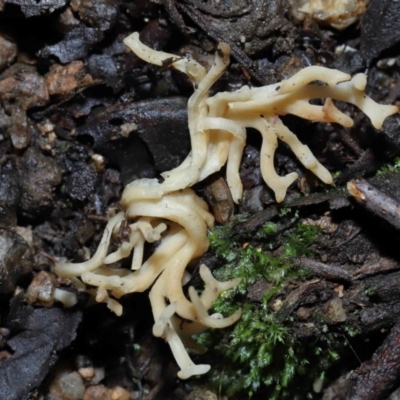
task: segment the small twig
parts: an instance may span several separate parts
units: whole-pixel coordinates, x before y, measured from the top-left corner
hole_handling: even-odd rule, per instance
[[[98,222],[102,222],[107,223],[109,219],[107,216],[97,215],[93,214],[91,214],[87,216],[87,219]]]
[[[360,364],[362,364],[362,362],[360,358],[355,350],[347,338],[346,335],[342,334],[343,337],[347,344],[350,348]]]
[[[400,265],[395,261],[391,259],[383,258],[376,263],[364,265],[352,273],[354,279],[359,279],[363,278],[367,276],[374,275],[379,273],[391,271],[399,269]]]
[[[351,137],[347,129],[343,128],[338,131],[340,138],[344,144],[345,143],[357,156],[361,156],[363,154],[363,150],[359,145],[354,139],[355,138]]]
[[[389,195],[383,192],[365,180],[354,180],[347,183],[347,188],[350,194],[356,201],[367,209],[388,222],[396,228],[400,230],[400,202]]]
[[[353,372],[351,378],[353,382],[346,396],[346,400],[375,400],[387,398],[392,389],[398,384],[400,377],[400,319],[399,319],[383,343],[373,355],[371,360],[365,362],[357,369]]]
[[[352,275],[347,271],[342,268],[336,266],[325,264],[305,257],[301,257],[293,260],[293,265],[297,267],[304,267],[309,269],[318,276],[331,280],[335,280],[352,281],[353,279]]]

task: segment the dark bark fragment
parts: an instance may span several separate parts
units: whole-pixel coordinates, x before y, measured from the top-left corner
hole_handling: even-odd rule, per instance
[[[297,308],[304,305],[308,305],[317,303],[319,298],[323,292],[330,292],[329,288],[329,284],[318,279],[314,280],[310,281],[303,284],[295,290],[291,291],[284,301],[282,307],[276,312],[275,316],[277,321],[282,322],[286,320]]]
[[[31,250],[27,242],[20,236],[8,230],[0,228],[0,294],[10,293],[14,290],[17,283],[20,278],[28,274],[32,271],[33,263]]]
[[[387,117],[384,122],[382,129],[380,132],[381,136],[382,135],[387,139],[389,143],[395,146],[396,153],[399,153],[398,152],[400,148],[400,116],[398,115],[393,115],[388,117]]]
[[[368,7],[366,12],[362,19],[361,24],[362,28],[361,33],[360,52],[366,60],[370,60],[376,57],[384,50],[398,43],[400,39],[398,33],[400,29],[400,2],[391,0],[373,0]]]
[[[362,153],[355,163],[344,169],[340,174],[336,182],[343,184],[354,178],[358,178],[371,175],[377,171],[381,164],[376,158],[375,153],[370,149],[368,149]]]
[[[89,122],[78,130],[77,135],[92,137],[95,150],[106,156],[120,167],[122,181],[126,184],[134,179],[154,176],[155,172],[150,165],[152,156],[156,170],[161,171],[168,171],[181,163],[189,151],[189,139],[187,129],[187,122],[186,99],[175,97],[171,98],[144,101],[111,107],[92,117]]]
[[[391,274],[384,277],[382,276],[376,276],[365,280],[366,286],[372,288],[376,296],[381,302],[388,303],[400,300],[400,284],[399,286],[400,278],[400,272],[396,272]]]
[[[103,54],[105,55],[94,54],[88,59],[87,66],[91,76],[95,79],[102,81],[104,84],[114,87],[118,82],[118,65],[111,55]]]
[[[68,0],[3,0],[5,3],[16,4],[20,6],[22,11],[27,18],[40,15],[46,13],[51,13],[60,8],[64,7]]]
[[[398,320],[383,343],[374,354],[371,360],[364,363],[352,373],[352,385],[346,396],[346,400],[375,400],[384,399],[397,384],[400,378],[400,320]]]
[[[184,31],[188,30],[176,8],[181,10],[210,37],[217,42],[226,42],[230,45],[232,54],[242,67],[256,80],[261,83],[265,83],[267,79],[264,72],[251,59],[248,55],[258,54],[273,45],[275,53],[290,52],[293,47],[293,26],[284,16],[288,9],[287,3],[279,0],[270,1],[258,0],[248,5],[243,5],[243,2],[234,2],[229,9],[221,10],[208,8],[208,13],[203,10],[206,6],[201,2],[196,1],[184,2],[164,2],[168,12],[176,24]],[[226,14],[237,13],[238,17],[228,19],[222,18],[221,11]]]
[[[94,1],[90,0],[82,0],[78,1],[71,1],[71,7],[74,11],[78,13],[82,21],[90,25],[103,31],[109,30],[111,28],[115,25],[117,19],[118,11],[117,1],[113,0],[98,0]]]
[[[7,327],[15,334],[7,343],[14,352],[12,356],[0,363],[0,399],[17,400],[25,399],[28,394],[42,382],[51,367],[58,358],[56,353],[69,345],[76,335],[76,330],[80,322],[82,315],[81,311],[64,310],[57,308],[45,309],[35,309],[22,303],[23,293],[13,298],[11,302],[11,310],[8,320]]]
[[[231,232],[231,236],[242,235],[250,234],[255,232],[263,225],[277,215],[278,215],[279,211],[276,206],[272,206],[250,217],[246,222],[237,224],[233,228]]]
[[[21,196],[21,190],[20,186],[18,173],[16,169],[11,167],[7,168],[4,167],[0,169],[0,205],[12,208],[16,208],[19,204]]]
[[[163,50],[170,40],[171,38],[171,34],[170,30],[165,27],[165,20],[163,24],[159,19],[151,21],[141,30],[140,35],[140,40],[145,44],[155,50]],[[197,58],[194,59],[198,60]]]
[[[65,34],[63,40],[53,45],[46,46],[39,52],[39,56],[46,57],[52,55],[58,58],[63,63],[68,63],[74,60],[84,58],[87,56],[93,45],[101,41],[103,37],[103,33],[99,30],[81,25]]]

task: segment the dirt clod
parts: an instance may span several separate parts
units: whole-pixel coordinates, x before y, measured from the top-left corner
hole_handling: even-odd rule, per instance
[[[84,62],[76,60],[64,66],[58,65],[56,64],[51,67],[49,72],[46,77],[46,81],[50,95],[70,95],[75,92],[93,84],[92,77],[85,72]]]
[[[18,106],[25,110],[35,106],[44,106],[49,100],[49,96],[47,86],[44,78],[37,73],[33,67],[22,64],[15,64],[0,75],[0,99],[3,103],[6,109],[12,110]]]
[[[28,287],[25,295],[25,299],[28,304],[47,307],[51,307],[54,303],[54,290],[56,286],[56,279],[54,275],[45,271],[40,271],[34,278],[31,283]]]
[[[10,293],[14,290],[18,280],[32,271],[33,262],[32,259],[32,254],[29,246],[26,241],[22,239],[22,237],[6,229],[0,228],[0,294]]]
[[[54,197],[53,193],[55,188],[61,181],[61,168],[53,158],[45,155],[36,147],[30,147],[23,156],[20,161],[21,175],[24,179],[21,179],[21,186],[22,192],[21,207],[26,214],[32,216],[37,215],[52,205]]]
[[[17,45],[13,41],[9,40],[4,36],[0,34],[0,72],[6,67],[12,63],[16,57],[17,53]]]

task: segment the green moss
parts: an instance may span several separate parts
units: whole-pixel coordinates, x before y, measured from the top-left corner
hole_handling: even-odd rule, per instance
[[[345,325],[344,327],[344,331],[348,336],[352,338],[360,334],[361,333],[360,329],[356,326],[350,325]]]
[[[371,297],[375,296],[375,290],[371,288],[367,288],[365,291],[365,295],[369,297]]]
[[[318,233],[318,228],[298,223],[294,228],[277,238],[278,226],[268,222],[253,238],[263,237],[263,240],[248,243],[230,236],[232,226],[216,227],[209,234],[212,249],[224,262],[224,266],[214,271],[218,280],[225,280],[240,277],[242,282],[235,288],[222,294],[214,306],[214,311],[227,315],[241,308],[243,316],[236,325],[227,330],[210,332],[200,335],[200,342],[213,350],[210,356],[213,360],[213,372],[208,378],[226,395],[241,398],[245,395],[250,397],[262,388],[268,399],[295,399],[293,387],[301,376],[307,372],[310,389],[313,380],[321,375],[339,355],[330,348],[331,342],[329,334],[316,345],[306,348],[291,335],[290,327],[278,321],[270,305],[271,299],[284,290],[289,281],[302,278],[307,275],[306,271],[293,268],[291,264],[291,258],[309,254],[310,248]],[[266,288],[262,301],[249,303],[245,298],[251,286],[259,280],[264,280]],[[280,245],[273,255],[269,252],[271,243],[279,239]],[[221,360],[219,366],[215,366],[215,359]],[[305,398],[303,392],[298,398]]]
[[[400,157],[396,157],[392,164],[387,164],[383,166],[377,171],[377,175],[381,175],[388,172],[395,172],[400,170]]]
[[[243,314],[241,320],[232,331],[227,341],[217,345],[215,350],[222,355],[225,362],[220,365],[219,370],[214,371],[211,378],[215,385],[224,389],[224,393],[230,396],[247,392],[249,397],[263,386],[271,388],[269,399],[279,398],[279,393],[287,387],[296,373],[303,373],[308,363],[305,359],[298,361],[294,346],[295,342],[288,334],[288,329],[282,325],[275,322],[272,314],[263,309],[248,304],[243,307]]]
[[[318,228],[307,225],[299,224],[289,233],[283,235],[283,248],[281,254],[277,255],[270,255],[264,250],[270,250],[268,236],[272,237],[277,231],[277,225],[270,223],[260,229],[265,236],[263,242],[257,243],[238,242],[235,238],[229,237],[230,227],[215,227],[209,234],[211,249],[221,258],[225,261],[225,265],[214,272],[218,280],[227,280],[240,277],[242,279],[240,284],[237,288],[222,296],[221,298],[226,304],[228,296],[233,296],[238,293],[245,294],[248,287],[263,278],[271,282],[274,287],[273,292],[278,292],[284,282],[291,278],[297,278],[305,275],[305,271],[300,271],[292,268],[290,258],[309,254],[309,247],[314,240],[318,232]],[[266,294],[267,300],[268,301],[272,293]]]

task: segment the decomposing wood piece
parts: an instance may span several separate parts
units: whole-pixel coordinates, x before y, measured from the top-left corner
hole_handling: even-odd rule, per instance
[[[371,149],[367,149],[359,155],[359,157],[354,163],[347,167],[341,172],[336,181],[339,183],[344,183],[350,180],[374,174],[382,165],[381,161],[377,160],[375,155]]]
[[[362,148],[360,146],[355,140],[349,133],[349,130],[344,128],[340,128],[342,129],[338,129],[338,133],[341,140],[344,144],[354,152],[354,154],[360,157],[364,152]]]
[[[400,377],[400,318],[396,323],[383,343],[374,354],[371,359],[365,362],[351,374],[352,384],[346,396],[346,400],[376,400],[386,398],[394,387],[398,384]]]
[[[386,303],[382,303],[374,306],[370,308],[365,308],[361,310],[359,314],[358,325],[365,336],[370,333],[375,332],[381,329],[386,329],[394,324],[394,322],[400,313],[400,303],[395,303],[390,304]]]
[[[266,82],[265,78],[262,73],[256,65],[248,55],[235,43],[222,36],[220,32],[212,26],[204,15],[191,5],[177,4],[180,9],[197,25],[213,39],[217,42],[226,42],[230,45],[232,54],[239,64],[245,68],[254,80],[264,85]]]
[[[365,279],[365,283],[367,287],[371,289],[379,299],[380,301],[389,303],[395,301],[400,301],[400,272],[395,272],[383,277],[382,275],[369,278]]]
[[[292,314],[294,310],[303,305],[315,303],[318,298],[316,295],[326,290],[327,284],[319,279],[315,279],[305,283],[296,289],[290,292],[290,293],[284,301],[280,309],[276,312],[275,317],[277,322],[282,322]]]
[[[365,180],[355,180],[348,182],[347,187],[349,193],[357,202],[376,215],[384,219],[399,230],[400,228],[400,202],[391,196],[383,192]]]
[[[260,212],[255,214],[249,218],[246,222],[237,224],[233,228],[231,232],[231,237],[238,235],[249,234],[256,231],[263,225],[279,214],[279,209],[275,206],[271,206],[266,209]]]
[[[176,2],[172,0],[151,0],[157,4],[162,4],[174,24],[185,34],[193,33],[194,30],[186,25],[179,11],[180,10],[187,16],[201,29],[210,37],[217,42],[227,42],[231,47],[232,54],[237,61],[249,74],[255,80],[262,84],[266,83],[262,73],[249,56],[233,41],[229,40],[217,29],[210,24],[206,16],[208,15],[223,18],[236,18],[249,13],[252,9],[254,5],[250,2],[242,7],[238,8],[234,8],[224,11],[207,5],[202,2],[194,0],[188,0],[185,4]]]
[[[285,200],[281,205],[286,208],[295,207],[301,207],[319,204],[329,201],[330,209],[337,209],[349,206],[349,202],[347,192],[342,188],[329,190],[328,192],[322,192],[312,193],[307,196]]]
[[[208,182],[205,188],[205,194],[206,200],[212,210],[212,212],[217,222],[224,225],[228,223],[230,218],[234,212],[234,203],[231,194],[230,190],[224,178],[221,176],[216,175],[211,178],[209,184]]]
[[[400,268],[400,266],[395,260],[387,258],[382,258],[377,262],[372,264],[368,264],[364,265],[352,273],[354,279],[359,279],[363,278],[367,276],[374,275],[379,273],[391,271],[396,270]]]
[[[350,273],[344,269],[340,267],[326,264],[321,262],[316,261],[310,258],[301,257],[293,259],[293,266],[298,267],[304,267],[310,269],[315,275],[331,280],[340,280],[349,282],[354,279]]]

